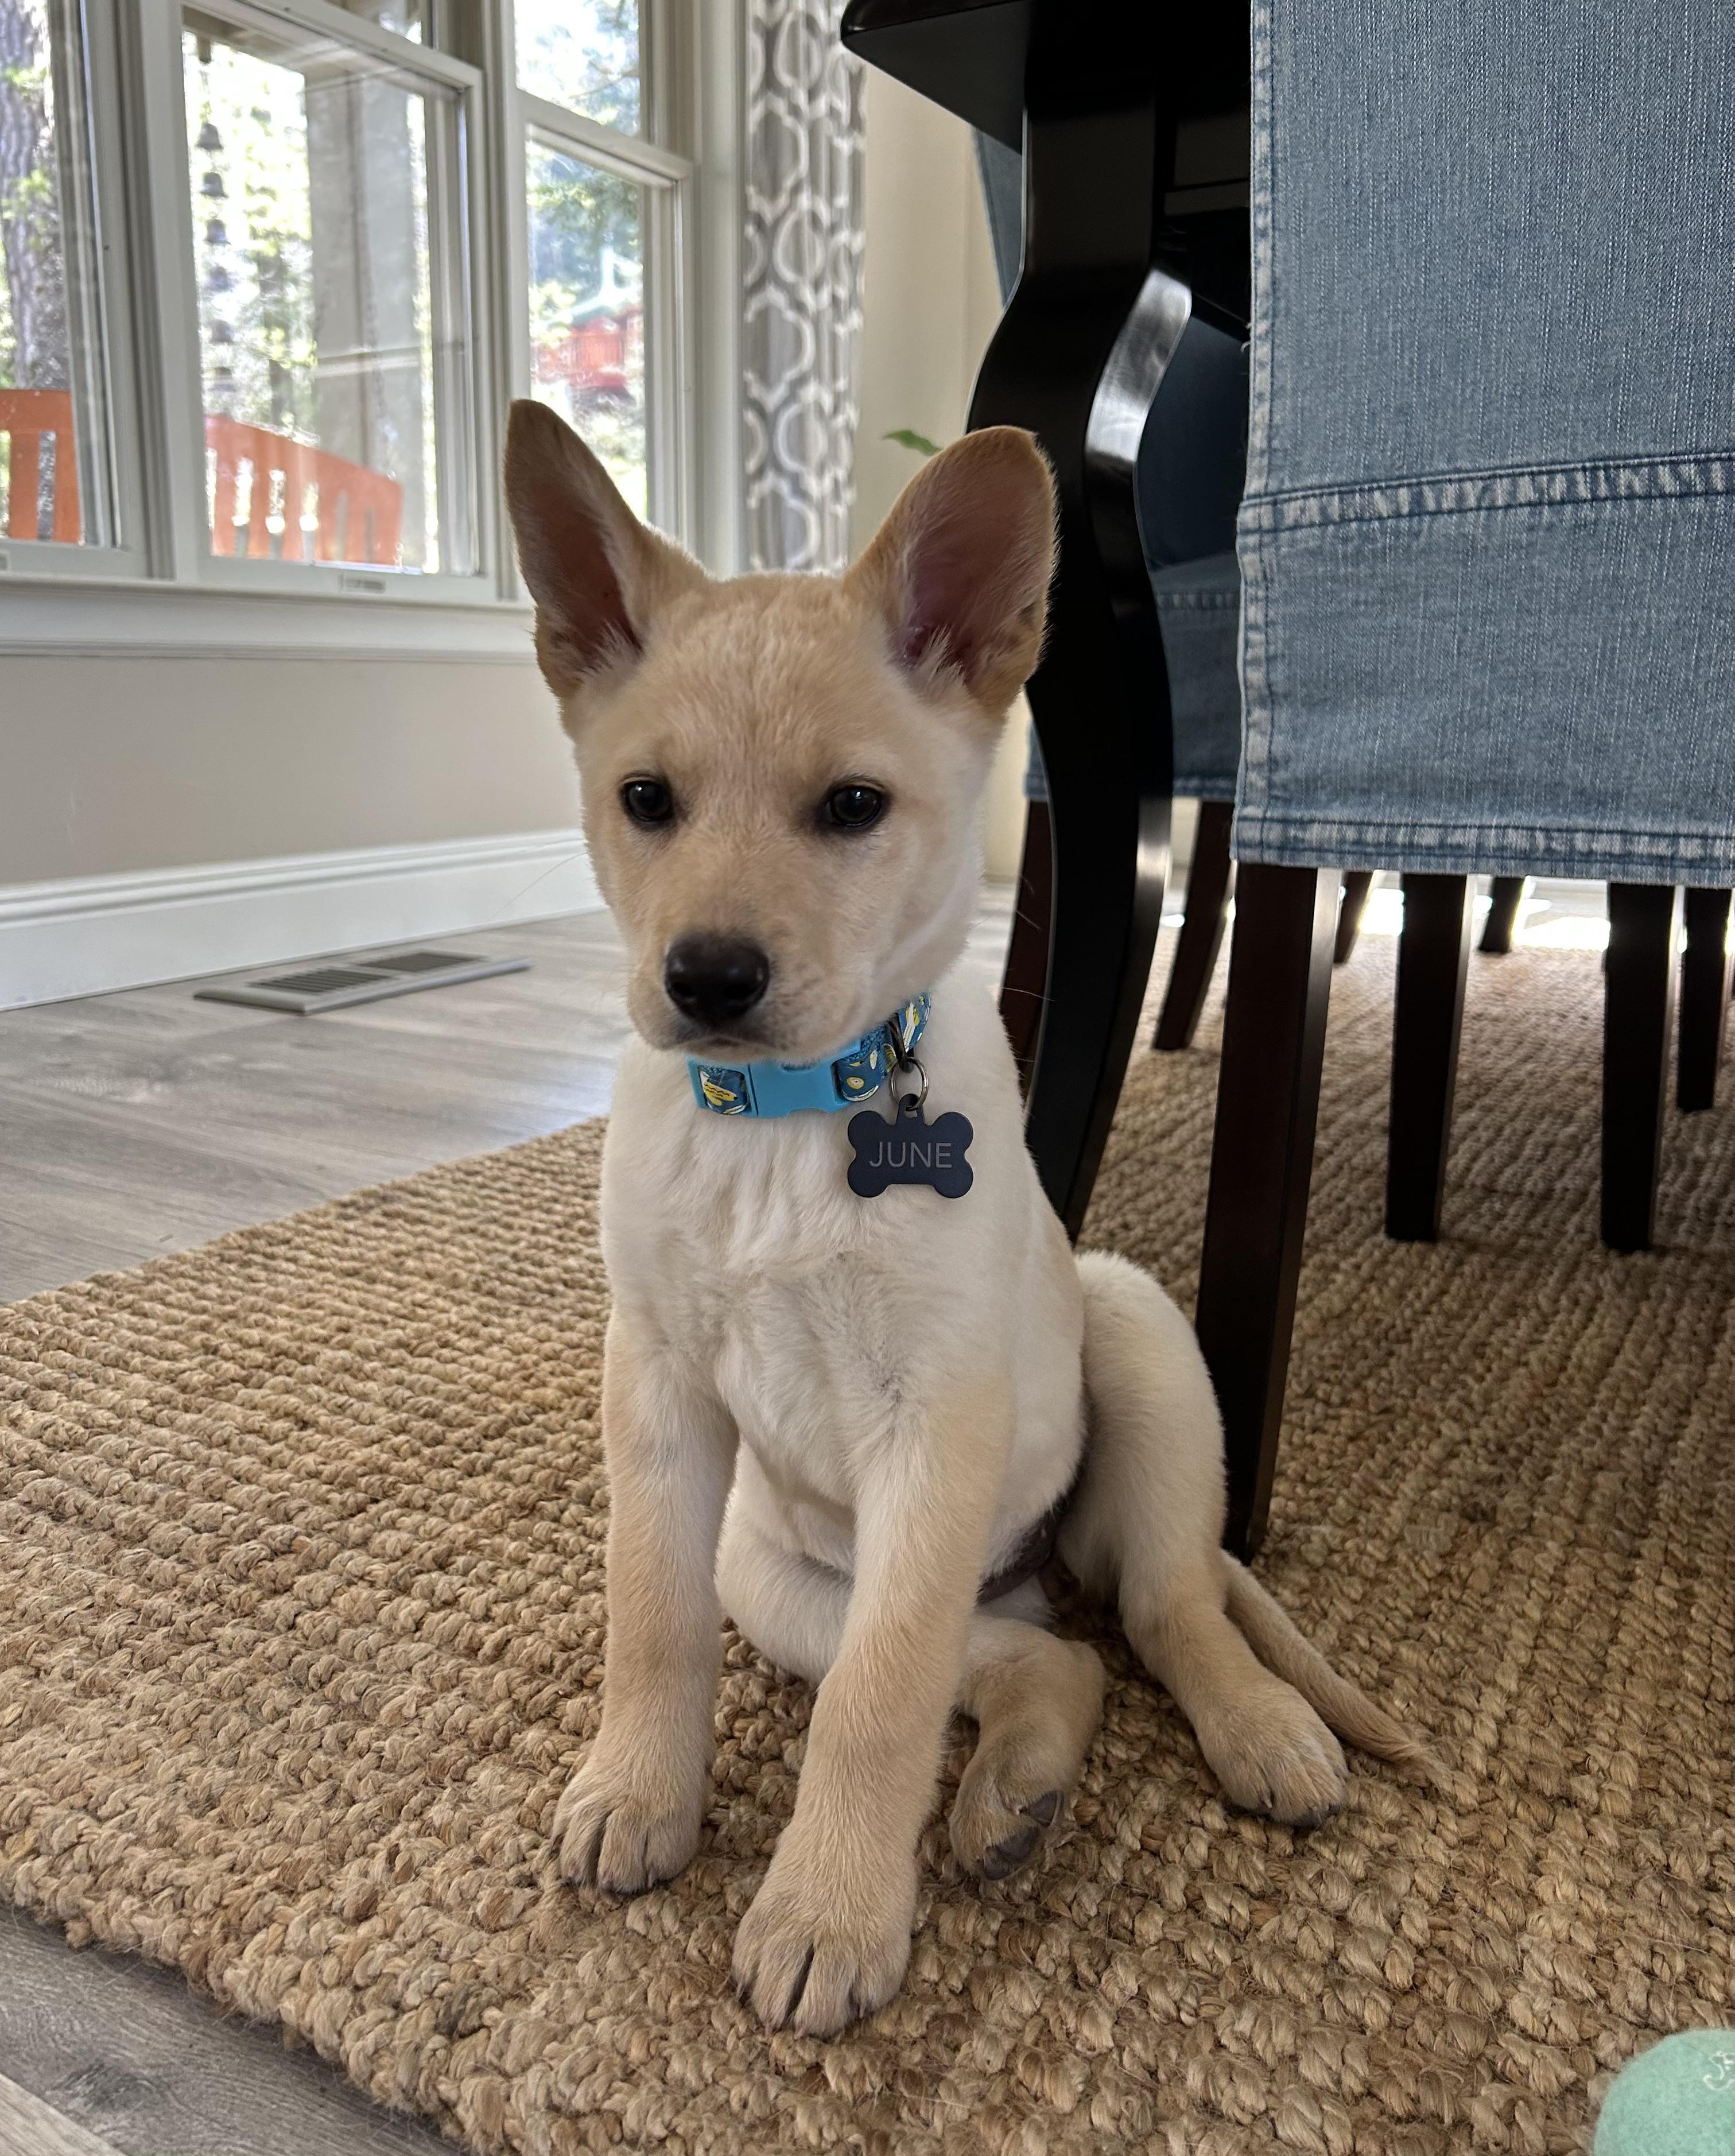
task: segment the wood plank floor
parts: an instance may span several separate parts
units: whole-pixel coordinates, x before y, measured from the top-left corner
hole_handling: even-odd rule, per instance
[[[531,970],[311,1019],[193,1000],[194,980],[19,1011],[0,1019],[0,1303],[183,1248],[374,1183],[552,1131],[605,1111],[626,1033],[619,942],[608,916],[596,913],[439,940],[440,947],[530,958]],[[93,1951],[70,1953],[57,1932],[0,1911],[0,2156],[393,2156],[451,2148],[431,2128],[374,2106],[309,2050],[285,2050],[276,2031],[223,2016],[173,1973]],[[972,937],[971,963],[997,978],[1009,919],[1009,891],[990,889]]]
[[[550,1131],[606,1110],[615,1060],[626,1033],[618,945],[608,916],[598,913],[442,940],[442,946],[531,958],[531,970],[310,1019],[193,999],[194,981],[19,1010],[0,1019],[0,1301],[205,1241],[230,1229],[293,1212],[357,1187]]]
[[[179,1974],[92,1949],[73,1953],[58,1933],[12,1912],[0,1912],[0,2156],[450,2156],[452,2144],[424,2123],[375,2104],[309,2049],[285,2049],[276,2029],[224,2015],[192,1993]]]

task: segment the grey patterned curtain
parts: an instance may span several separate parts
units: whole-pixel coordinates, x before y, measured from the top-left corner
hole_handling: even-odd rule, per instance
[[[744,341],[747,549],[751,568],[834,571],[847,564],[858,388],[863,228],[864,103],[860,65],[842,51],[837,34],[844,0],[747,0],[747,125]]]

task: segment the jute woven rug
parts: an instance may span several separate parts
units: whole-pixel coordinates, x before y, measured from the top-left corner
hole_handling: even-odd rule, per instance
[[[379,2098],[424,2110],[480,2150],[950,2153],[1360,2151],[1369,2156],[1578,2149],[1608,2071],[1660,2033],[1729,2017],[1731,1920],[1730,1116],[1671,1119],[1658,1253],[1609,1257],[1595,1234],[1599,977],[1588,957],[1522,954],[1474,967],[1444,1242],[1394,1248],[1379,1233],[1392,946],[1373,943],[1337,982],[1289,1419],[1262,1573],[1340,1664],[1431,1734],[1453,1772],[1442,1795],[1357,1761],[1348,1810],[1305,1837],[1225,1812],[1180,1720],[1106,1632],[1116,1681],[1071,1824],[1033,1876],[996,1889],[959,1879],[937,1822],[925,1838],[920,1931],[903,1994],[871,2023],[829,2046],[765,2035],[728,1991],[730,1940],[793,1803],[808,1696],[730,1642],[713,1801],[700,1857],[669,1889],[615,1907],[557,1883],[547,1833],[557,1793],[596,1721],[603,1617],[596,1392],[605,1292],[593,1235],[597,1126],[454,1166],[13,1309],[0,1364],[0,1888],[23,1909],[179,1968],[225,2003],[309,2039]],[[1191,1296],[1215,1070],[1209,1029],[1194,1054],[1137,1062],[1090,1226]]]

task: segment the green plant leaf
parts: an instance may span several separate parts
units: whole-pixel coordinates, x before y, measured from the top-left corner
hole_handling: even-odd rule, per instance
[[[897,443],[925,456],[931,456],[938,453],[940,445],[911,429],[903,428],[888,431],[881,439]]]

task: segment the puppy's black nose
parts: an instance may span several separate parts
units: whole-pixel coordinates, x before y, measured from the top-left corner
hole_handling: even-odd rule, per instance
[[[738,1021],[764,996],[770,976],[770,960],[756,945],[743,940],[704,935],[682,937],[671,945],[665,957],[665,984],[669,998],[683,1014],[703,1024],[723,1029]]]

